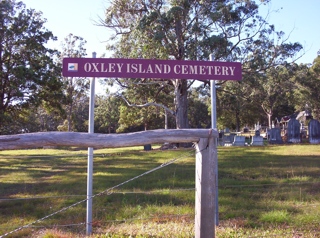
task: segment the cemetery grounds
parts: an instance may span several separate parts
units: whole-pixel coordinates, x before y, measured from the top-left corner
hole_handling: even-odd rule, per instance
[[[320,237],[320,146],[307,144],[286,144],[251,147],[218,147],[219,173],[219,224],[216,228],[216,237]],[[143,147],[132,147],[117,149],[103,149],[94,151],[94,173],[93,184],[94,194],[101,194],[93,198],[93,237],[194,237],[194,205],[195,151],[191,149],[175,149],[162,151],[158,149],[160,146],[153,145],[153,150],[144,152]],[[71,148],[17,150],[0,151],[0,236],[20,227],[27,226],[7,237],[85,237],[86,203],[74,204],[86,199],[87,149]],[[60,210],[64,210],[38,222],[34,222]],[[169,162],[173,162],[154,171],[145,173]]]

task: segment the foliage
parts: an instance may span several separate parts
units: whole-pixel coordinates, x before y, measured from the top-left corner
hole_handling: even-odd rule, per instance
[[[201,87],[200,89],[192,88],[189,93],[188,100],[188,116],[189,120],[190,128],[210,128],[211,126],[211,120],[208,109],[208,105],[211,105],[210,97],[201,94]]]
[[[121,103],[120,102],[119,98],[118,98],[111,94],[110,94],[106,96],[98,96],[96,99],[96,105],[94,113],[95,117],[95,127],[97,127],[97,131],[96,129],[95,132],[104,133],[115,133],[118,127],[118,123],[120,115],[119,111]]]
[[[77,110],[77,106],[82,106],[80,104],[85,95],[88,91],[89,85],[89,81],[87,78],[67,77],[62,77],[61,80],[63,84],[63,91],[65,99],[64,103],[64,108],[66,115],[66,126],[61,126],[60,130],[72,131],[76,130],[77,125],[75,119],[77,116],[76,112]],[[76,36],[70,33],[65,39],[64,43],[62,45],[62,52],[60,58],[61,64],[63,58],[81,58],[87,56],[85,47],[86,41],[82,37]],[[82,131],[82,129],[79,130]]]
[[[268,118],[268,125],[270,129],[272,122],[271,120],[272,116],[276,116],[280,120],[284,116],[288,115],[288,111],[278,112],[283,114],[274,115],[275,108],[280,108],[286,106],[290,108],[290,106],[293,100],[293,94],[295,87],[295,83],[293,79],[296,69],[293,64],[287,64],[274,67],[268,68],[264,74],[260,74],[245,81],[250,84],[250,88],[255,88],[252,92],[254,99],[261,107]],[[295,113],[292,110],[289,115]],[[291,110],[294,108],[291,106]]]
[[[297,110],[302,111],[306,110],[310,111],[315,119],[320,119],[320,100],[318,90],[320,86],[320,55],[314,61],[312,65],[304,65],[306,64],[296,65],[298,69],[295,75],[296,82],[298,86],[295,91],[297,100],[297,102],[301,102],[295,104]]]
[[[58,100],[61,95],[60,91],[61,85],[58,80],[61,70],[53,61],[56,52],[45,47],[45,45],[48,41],[56,39],[51,32],[44,28],[45,21],[40,13],[32,9],[26,9],[22,2],[3,0],[0,4],[1,13],[0,18],[0,115],[0,134],[4,133],[8,134],[17,132],[10,127],[14,125],[19,116],[20,111],[32,104],[39,105],[42,101],[47,108],[60,108]]]
[[[78,96],[77,100],[72,103],[73,105],[73,112],[71,116],[71,119],[73,127],[73,131],[80,132],[87,132],[88,130],[89,107],[89,97],[86,95],[81,95],[83,96]],[[62,131],[68,131],[68,129],[70,125],[68,120],[62,120],[60,124],[56,127],[57,130]]]

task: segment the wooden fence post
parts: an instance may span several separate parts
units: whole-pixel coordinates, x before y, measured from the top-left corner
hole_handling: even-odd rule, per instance
[[[195,183],[196,187],[195,198],[195,238],[215,238],[215,201],[216,191],[215,186],[216,182],[216,178],[214,170],[214,161],[214,157],[217,156],[216,149],[216,139],[212,137],[208,138],[201,138],[196,147],[196,166]]]

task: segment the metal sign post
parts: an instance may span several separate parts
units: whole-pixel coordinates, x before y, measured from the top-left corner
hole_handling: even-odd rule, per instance
[[[91,235],[92,231],[92,198],[93,192],[92,194],[93,188],[93,149],[92,147],[88,147],[88,154],[87,175],[87,198],[86,229],[86,233],[87,235]],[[88,133],[94,133],[94,116],[95,94],[95,78],[93,77],[90,82],[90,91],[89,112],[89,120]],[[93,52],[92,55],[93,58],[96,58],[96,52]]]
[[[211,92],[211,124],[212,129],[217,129],[216,101],[216,87],[215,80],[211,80],[210,82]],[[215,182],[216,182],[215,187],[216,190],[215,195],[215,215],[214,213],[215,219],[215,224],[218,225],[219,225],[219,215],[218,196],[218,160],[217,151],[213,152],[216,153],[214,164],[214,168],[213,169],[216,177]],[[213,61],[213,56],[211,53],[210,58],[210,60]]]

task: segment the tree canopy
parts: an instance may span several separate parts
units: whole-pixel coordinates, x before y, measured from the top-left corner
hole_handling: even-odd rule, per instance
[[[74,131],[76,127],[74,121],[77,117],[75,114],[76,108],[79,108],[76,104],[82,103],[84,99],[84,95],[88,92],[89,86],[89,79],[85,78],[71,77],[61,77],[61,83],[63,84],[64,106],[64,110],[67,118],[65,123],[67,124],[66,131]],[[62,46],[62,51],[60,55],[60,63],[62,64],[63,58],[81,58],[87,55],[85,47],[86,41],[82,37],[76,36],[71,33],[64,39]],[[61,129],[65,127],[60,127]]]
[[[39,104],[43,101],[47,102],[47,107],[54,107],[58,108],[59,104],[56,100],[60,92],[61,85],[58,79],[61,69],[54,61],[56,52],[45,47],[46,43],[50,40],[56,39],[51,32],[44,27],[45,20],[42,18],[42,14],[32,9],[27,9],[23,3],[10,0],[2,0],[0,3],[0,97],[0,133],[8,133],[11,131],[10,126],[10,122],[18,119],[19,113],[24,107],[28,107],[31,104]]]

